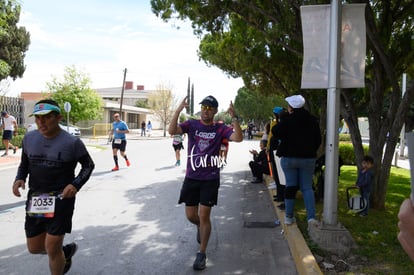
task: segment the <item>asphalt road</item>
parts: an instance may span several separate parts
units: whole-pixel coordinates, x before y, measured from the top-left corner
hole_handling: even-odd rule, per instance
[[[249,149],[258,149],[260,142],[246,140],[241,143],[231,143],[228,157],[229,165],[222,170],[219,202],[212,212],[212,232],[207,252],[208,261],[206,270],[199,272],[193,271],[192,266],[198,247],[195,227],[188,222],[184,215],[184,206],[176,204],[184,174],[186,154],[183,150],[181,167],[174,167],[175,160],[171,139],[160,137],[143,138],[130,136],[127,147],[127,153],[132,165],[126,168],[124,160],[120,159],[120,170],[112,173],[113,161],[110,148],[104,140],[85,140],[95,162],[96,167],[89,181],[77,195],[72,234],[66,235],[65,242],[75,241],[80,245],[68,274],[190,274],[198,273],[209,274],[297,274],[294,261],[280,226],[275,226],[274,222],[277,218],[265,184],[250,184],[251,177],[248,165],[250,158]],[[48,261],[45,255],[32,255],[27,252],[23,227],[24,219],[24,197],[15,198],[10,191],[17,167],[8,167],[1,169],[0,192],[0,274],[20,275],[25,274],[48,274]],[[102,149],[95,149],[98,144]]]

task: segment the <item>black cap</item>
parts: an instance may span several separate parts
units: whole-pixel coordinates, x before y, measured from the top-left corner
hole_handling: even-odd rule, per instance
[[[213,107],[217,108],[218,106],[218,101],[212,96],[210,95],[206,97],[198,104],[200,104]]]

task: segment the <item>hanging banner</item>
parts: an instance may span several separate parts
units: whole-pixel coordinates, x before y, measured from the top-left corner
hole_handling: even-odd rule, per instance
[[[307,6],[301,6],[301,12],[304,52],[302,71],[302,78],[301,89],[327,89],[328,87],[330,26],[330,5],[309,5]],[[341,58],[340,65],[340,88],[355,88],[364,87],[365,62],[366,50],[365,6],[365,4],[344,4],[342,8]]]

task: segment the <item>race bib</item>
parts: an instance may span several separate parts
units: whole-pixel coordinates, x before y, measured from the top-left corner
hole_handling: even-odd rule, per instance
[[[116,144],[121,144],[122,143],[122,139],[115,139],[114,142]]]
[[[54,216],[55,210],[56,196],[48,193],[44,193],[42,194],[34,194],[29,201],[28,208],[27,212],[29,216],[41,217],[48,218],[53,218]]]

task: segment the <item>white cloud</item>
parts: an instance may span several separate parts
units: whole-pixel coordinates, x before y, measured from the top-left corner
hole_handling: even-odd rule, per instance
[[[16,81],[12,86],[14,93],[44,90],[46,82],[52,80],[51,75],[61,76],[66,66],[75,65],[90,76],[94,88],[122,86],[124,68],[128,69],[126,80],[133,81],[135,85],[144,85],[146,89],[155,89],[159,83],[171,83],[176,94],[182,97],[186,95],[188,76],[195,87],[195,98],[197,102],[209,94],[215,95],[219,101],[221,108],[226,108],[228,104],[235,96],[242,83],[241,79],[230,79],[217,68],[208,68],[203,61],[198,60],[197,52],[199,41],[193,34],[189,22],[180,22],[166,23],[152,14],[148,3],[127,0],[87,1],[74,0],[69,2],[42,0],[40,1],[26,1],[22,6],[21,24],[30,32],[32,41],[25,61],[27,68],[23,78]]]

